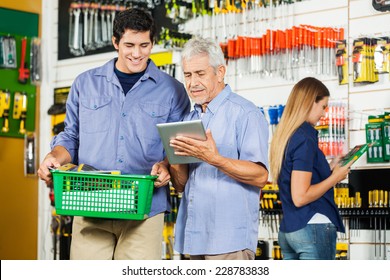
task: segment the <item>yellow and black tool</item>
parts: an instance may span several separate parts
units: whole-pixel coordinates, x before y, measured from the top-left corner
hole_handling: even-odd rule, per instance
[[[0,92],[0,118],[3,118],[4,109],[5,105],[5,94],[1,89]]]
[[[73,170],[78,167],[77,166],[77,165],[70,163],[66,163],[68,164],[65,164],[57,168],[58,170],[63,171]]]
[[[0,117],[4,118],[3,126],[1,131],[5,133],[9,132],[9,111],[10,107],[11,95],[9,91],[7,90],[3,91],[0,91]]]
[[[25,125],[27,113],[27,94],[25,93],[15,92],[14,99],[13,114],[13,118],[16,119],[20,119],[20,126],[19,133],[24,134],[26,133]]]
[[[348,56],[346,48],[346,40],[342,40],[336,43],[336,62],[339,85],[347,84],[348,82]]]
[[[20,126],[19,133],[24,134],[26,133],[26,127],[25,129],[26,124],[27,112],[27,94],[24,93],[22,96],[22,106],[20,118]]]

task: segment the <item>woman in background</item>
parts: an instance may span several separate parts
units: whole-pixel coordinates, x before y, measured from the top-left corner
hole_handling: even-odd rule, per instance
[[[329,91],[322,82],[312,77],[301,79],[294,87],[289,97],[280,122],[273,136],[270,149],[270,165],[273,181],[278,183],[282,204],[283,214],[278,237],[284,259],[300,259],[304,260],[315,259],[330,260],[335,259],[337,232],[346,232],[334,200],[334,193],[333,186],[338,182],[346,178],[351,162],[343,167],[338,164],[340,157],[335,158],[330,165],[318,145],[318,134],[314,127],[325,113],[330,95]]]

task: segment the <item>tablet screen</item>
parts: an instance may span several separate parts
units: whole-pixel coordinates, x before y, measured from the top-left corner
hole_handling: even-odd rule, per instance
[[[164,148],[170,164],[183,164],[188,163],[201,162],[201,160],[193,157],[175,155],[174,150],[169,144],[170,140],[180,135],[200,140],[206,140],[206,136],[204,128],[201,120],[194,120],[192,121],[175,122],[167,123],[157,124],[157,127],[164,146]]]

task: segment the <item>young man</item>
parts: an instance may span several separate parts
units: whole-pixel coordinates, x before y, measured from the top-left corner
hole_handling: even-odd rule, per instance
[[[161,259],[161,247],[164,212],[171,210],[168,200],[169,190],[167,185],[170,179],[167,161],[164,161],[163,147],[156,127],[157,123],[180,121],[190,108],[190,102],[182,84],[168,75],[160,71],[149,58],[154,43],[155,27],[153,19],[149,13],[140,9],[134,8],[119,13],[114,20],[112,43],[118,52],[118,57],[109,61],[104,65],[81,74],[74,81],[67,102],[66,111],[65,130],[51,140],[52,150],[41,163],[38,173],[41,179],[50,184],[52,179],[48,167],[58,167],[69,162],[88,164],[102,170],[120,170],[122,174],[148,174],[157,175],[149,219],[139,221],[74,217],[71,250],[71,259]]]
[[[201,119],[206,129],[207,140],[199,141],[187,137],[179,136],[170,142],[177,155],[192,156],[200,159],[204,162],[185,165],[173,165],[172,180],[177,189],[185,189],[180,205],[176,224],[175,241],[175,249],[180,253],[189,254],[191,259],[213,260],[232,259],[254,260],[257,245],[260,190],[268,180],[268,124],[260,111],[254,104],[234,93],[229,86],[224,83],[226,69],[224,57],[220,47],[213,40],[196,38],[188,41],[182,52],[182,64],[187,92],[194,103],[194,110],[186,116],[184,120]]]

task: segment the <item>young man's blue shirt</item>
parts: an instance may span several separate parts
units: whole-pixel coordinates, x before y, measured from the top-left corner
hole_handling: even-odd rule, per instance
[[[150,174],[153,164],[164,159],[165,155],[160,137],[156,127],[157,123],[180,121],[190,109],[190,102],[183,84],[158,69],[154,63],[150,60],[144,74],[125,95],[118,79],[114,71],[115,58],[103,65],[103,66],[84,72],[75,79],[68,97],[66,108],[65,130],[53,138],[51,145],[52,147],[59,145],[64,146],[70,154],[74,163],[85,163],[103,170],[119,170],[124,174]],[[150,216],[166,211],[171,209],[168,202],[169,191],[167,187],[155,188]]]

